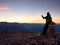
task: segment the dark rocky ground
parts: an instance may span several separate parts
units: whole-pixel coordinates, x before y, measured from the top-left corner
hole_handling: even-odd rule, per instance
[[[43,36],[45,35],[41,35],[41,32],[37,33],[25,31],[17,31],[8,30],[4,31],[0,31],[0,45],[60,45],[60,33],[56,32],[53,37],[51,34],[49,37],[49,35]]]

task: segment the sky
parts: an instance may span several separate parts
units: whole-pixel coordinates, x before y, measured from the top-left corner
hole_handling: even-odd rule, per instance
[[[46,20],[42,19],[41,15],[46,16],[47,14],[45,13],[50,12],[53,22],[58,23],[60,23],[60,0],[0,0],[0,22],[12,22],[25,23],[45,23],[45,21]]]

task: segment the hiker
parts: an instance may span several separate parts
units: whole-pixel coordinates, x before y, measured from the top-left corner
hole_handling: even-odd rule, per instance
[[[46,23],[43,29],[42,35],[46,35],[49,25],[52,21],[52,18],[49,12],[47,12],[47,16],[45,18],[42,14],[42,18],[45,19],[46,19]]]

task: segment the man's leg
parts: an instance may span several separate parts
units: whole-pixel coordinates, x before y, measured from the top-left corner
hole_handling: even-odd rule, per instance
[[[48,25],[50,24],[46,24],[44,27],[42,34],[42,35],[46,35],[47,31],[49,26]]]

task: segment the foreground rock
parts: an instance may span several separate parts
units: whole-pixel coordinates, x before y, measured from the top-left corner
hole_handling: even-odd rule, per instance
[[[48,36],[46,36],[42,35],[44,36],[40,35],[42,33],[37,33],[25,31],[14,31],[10,30],[8,31],[0,31],[0,45],[60,45],[60,33],[55,33],[55,37],[52,36],[50,39]]]

